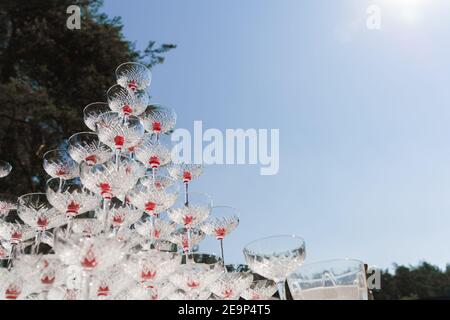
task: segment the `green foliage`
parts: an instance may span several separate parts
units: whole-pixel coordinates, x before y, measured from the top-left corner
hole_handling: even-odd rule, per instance
[[[114,70],[120,64],[127,61],[139,61],[150,67],[164,62],[164,54],[176,46],[169,44],[158,46],[152,40],[143,52],[136,51],[133,44],[123,38],[121,18],[111,18],[99,12],[102,2],[98,0],[85,0],[7,1],[3,0],[0,6],[0,159],[10,162],[14,168],[10,176],[2,180],[0,191],[18,195],[30,192],[43,191],[46,175],[42,168],[42,156],[45,151],[58,147],[62,141],[77,132],[86,130],[82,118],[82,109],[90,102],[106,100],[105,92],[114,82]],[[82,10],[80,30],[68,30],[65,22],[69,16],[66,12],[67,7],[73,4],[79,5]]]
[[[381,279],[381,290],[373,292],[375,299],[396,299],[408,300],[415,299],[450,299],[450,265],[447,265],[446,270],[441,270],[437,267],[425,262],[420,263],[417,267],[395,266],[395,270],[393,274],[389,273],[387,270],[382,272]]]

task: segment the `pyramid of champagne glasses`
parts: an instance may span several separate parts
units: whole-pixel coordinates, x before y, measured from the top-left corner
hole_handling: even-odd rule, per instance
[[[37,300],[97,300],[228,299],[271,299],[278,289],[280,299],[286,299],[284,282],[292,283],[297,293],[304,272],[297,270],[302,264],[305,257],[305,244],[301,238],[294,236],[276,236],[255,241],[244,247],[244,257],[252,272],[228,271],[224,261],[224,240],[240,224],[238,210],[228,206],[214,206],[211,197],[205,193],[189,190],[204,172],[202,164],[179,163],[172,159],[170,135],[176,124],[176,113],[170,108],[150,102],[148,91],[151,81],[151,71],[144,65],[128,61],[116,68],[116,83],[106,93],[106,102],[93,102],[84,108],[83,117],[86,127],[60,143],[65,147],[47,151],[43,157],[43,167],[48,175],[45,190],[16,197],[0,193],[0,300],[32,299]],[[208,235],[219,241],[221,256],[198,252],[198,245]],[[7,177],[13,168],[9,163],[0,160],[0,178]]]

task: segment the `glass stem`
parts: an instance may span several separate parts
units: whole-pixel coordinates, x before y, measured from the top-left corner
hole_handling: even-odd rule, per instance
[[[104,226],[103,230],[106,234],[109,230],[109,200],[105,199],[103,199],[103,209],[102,207],[103,212],[103,216],[104,222],[103,220]]]
[[[37,255],[39,250],[39,246],[41,242],[42,236],[43,231],[40,230],[36,232],[34,246],[32,248],[32,254],[33,254]]]
[[[68,221],[65,237],[68,238],[70,237],[73,223],[73,216],[68,216]]]
[[[225,272],[227,272],[227,269],[225,264],[224,255],[223,240],[223,238],[219,240],[220,242],[220,247],[221,251],[222,261],[224,268]]]
[[[82,287],[82,299],[85,300],[89,300],[90,292],[91,273],[88,271],[84,270],[83,272]]]
[[[152,173],[153,183],[155,183],[155,178],[157,170],[157,168],[153,167],[152,169]]]
[[[185,206],[189,206],[189,202],[188,191],[188,182],[185,182]]]
[[[18,244],[14,243],[12,243],[9,257],[7,264],[7,268],[9,271],[13,267],[13,263],[14,261],[17,257]]]
[[[63,184],[63,179],[59,178],[59,183],[58,192],[61,192]]]
[[[151,227],[151,231],[150,242],[151,246],[154,245],[155,235],[155,217],[153,213],[151,213],[150,217]]]
[[[121,153],[120,149],[117,149],[116,147],[115,152],[115,156],[116,168],[117,172],[119,169],[119,165],[120,153]]]
[[[277,282],[278,291],[280,299],[281,300],[286,300],[286,295],[285,282],[284,280],[282,281]]]
[[[191,228],[187,228],[186,233],[187,231],[187,243],[188,247],[187,252],[187,258],[186,263],[188,263],[188,260],[190,256],[191,252]]]

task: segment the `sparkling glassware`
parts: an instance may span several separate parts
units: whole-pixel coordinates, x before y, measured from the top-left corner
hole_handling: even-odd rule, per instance
[[[139,178],[145,174],[145,168],[138,162],[124,156],[120,156],[119,158],[100,164],[94,166],[90,166],[82,164],[80,177],[84,186],[93,192],[101,195],[103,199],[103,220],[105,231],[110,228],[108,215],[109,203],[112,197],[122,198],[135,185]]]
[[[335,259],[321,262],[306,264],[298,268],[294,273],[289,276],[287,280],[290,291],[294,300],[368,300],[368,291],[364,263],[360,261],[351,259]]]
[[[155,250],[151,250],[147,251],[141,251],[131,257],[125,264],[125,270],[137,281],[145,288],[148,289],[153,287],[165,279],[177,269],[181,264],[181,255],[174,252],[167,252]]]
[[[119,113],[124,116],[133,115],[137,116],[144,112],[146,108],[149,101],[149,96],[145,90],[138,90],[132,91],[119,85],[114,85],[107,91],[108,103],[111,110]]]
[[[170,236],[172,232],[176,229],[176,225],[174,222],[163,219],[155,219],[152,226],[152,221],[149,219],[145,219],[147,220],[137,222],[134,226],[136,231],[147,240],[153,240],[151,239],[160,240],[170,240]]]
[[[21,255],[23,250],[22,245],[25,241],[35,238],[35,231],[30,226],[16,222],[7,222],[3,220],[0,220],[0,239],[3,239],[2,245],[8,245],[3,249],[10,249],[7,255],[9,260],[8,263],[8,267],[12,267],[15,259]]]
[[[94,166],[81,165],[81,173],[80,175],[81,181],[85,187],[94,192],[109,200],[113,197],[121,198],[135,185],[139,178],[145,175],[145,168],[138,162],[124,156],[120,156],[118,160],[113,159],[102,164],[98,164]]]
[[[84,121],[86,125],[90,130],[95,131],[96,131],[96,123],[100,115],[107,112],[110,112],[111,110],[108,105],[108,103],[102,102],[95,102],[86,106],[83,111],[84,119]]]
[[[103,229],[103,225],[100,220],[93,218],[84,218],[80,219],[74,219],[72,222],[72,232],[81,236],[89,237],[93,237],[98,235],[99,234],[100,234]]]
[[[194,253],[192,257],[194,263],[190,263],[184,264],[178,267],[176,271],[169,276],[170,281],[176,286],[186,292],[188,300],[198,299],[201,292],[220,277],[224,272],[224,268],[222,260],[218,257],[213,255],[198,253]]]
[[[152,300],[162,300],[166,298],[171,294],[177,289],[175,285],[167,279],[163,280],[157,284],[153,285],[153,287],[149,288],[150,298]]]
[[[136,117],[131,115],[124,119],[118,112],[108,112],[98,116],[96,124],[96,131],[101,142],[107,145],[114,150],[116,151],[116,159],[122,150],[126,150],[135,146],[139,143],[144,134],[144,130],[140,120]]]
[[[142,210],[149,215],[157,218],[160,213],[166,210],[174,204],[178,196],[179,185],[173,182],[164,186],[163,184],[156,186],[154,182],[148,181],[153,178],[144,177],[127,195],[127,199],[134,205]],[[158,180],[162,182],[162,179]]]
[[[189,194],[188,187],[190,182],[200,176],[203,172],[203,167],[201,164],[180,163],[174,164],[168,167],[167,169],[170,175],[174,178],[183,182],[185,186],[185,203],[188,204],[189,202]]]
[[[93,277],[91,285],[90,298],[98,300],[106,300],[113,299],[121,291],[127,288],[132,284],[132,280],[124,271],[121,265],[113,265],[113,266],[103,271],[96,273]]]
[[[38,278],[37,283],[37,287],[38,291],[41,291],[43,295],[41,299],[45,300],[51,287],[55,285],[61,284],[65,281],[64,274],[64,269],[59,259],[53,254],[48,255],[38,256],[38,261],[33,265],[37,265],[38,272],[37,276]]]
[[[27,294],[24,289],[25,283],[24,275],[20,271],[15,269],[9,270],[2,268],[0,271],[0,300],[16,300],[21,298]]]
[[[10,211],[18,209],[17,208],[17,198],[11,195],[7,194],[0,194],[0,217],[4,217],[8,215]]]
[[[73,234],[70,238],[62,237],[57,236],[57,244],[54,249],[60,260],[67,265],[79,266],[82,270],[82,282],[81,287],[82,295],[82,299],[89,299],[92,279],[95,272],[101,272],[122,261],[126,254],[126,243],[100,234],[96,237],[84,237]]]
[[[83,186],[78,180],[69,180],[63,181],[59,178],[53,178],[48,180],[46,186],[46,192],[47,198],[50,204],[59,211],[66,214],[68,221],[67,233],[71,233],[72,220],[75,216],[95,209],[100,205],[101,197],[85,188]]]
[[[181,225],[186,228],[188,241],[188,247],[189,251],[192,246],[190,243],[191,239],[191,229],[197,226],[206,220],[211,211],[212,206],[212,202],[211,198],[207,195],[202,193],[192,192],[190,195],[190,199],[189,203],[183,202],[185,201],[179,198],[176,204],[171,208],[167,212],[169,218],[176,223]]]
[[[272,236],[256,240],[246,245],[243,251],[247,263],[252,271],[268,279],[274,280],[277,284],[281,300],[286,300],[285,283],[287,277],[292,273],[303,263],[305,256],[305,243],[303,239],[297,236],[291,235],[279,235],[277,236]]]
[[[72,179],[79,176],[79,167],[78,163],[73,160],[69,155],[66,150],[55,149],[46,152],[43,157],[44,158],[43,165],[44,169],[50,176],[54,178],[58,177],[65,180]]]
[[[120,201],[113,201],[109,209],[110,213],[110,222],[114,230],[117,230],[121,228],[126,228],[135,223],[143,216],[143,211],[129,204],[124,203]]]
[[[227,300],[237,300],[244,291],[249,288],[252,283],[253,279],[253,274],[246,272],[228,272],[230,273],[225,273],[219,278],[209,286],[210,291],[219,297],[219,298]]]
[[[100,141],[97,134],[92,132],[80,132],[82,133],[77,133],[71,136],[68,141],[68,152],[71,157],[75,161],[80,164],[83,162],[87,163],[88,165],[92,165],[104,163],[112,158],[113,154],[112,150],[106,145],[101,142]]]
[[[118,66],[115,72],[117,81],[118,84],[125,88],[128,88],[130,91],[143,90],[149,87],[151,83],[151,72],[149,68],[142,64],[134,62],[127,62]]]
[[[33,251],[34,253],[38,253],[39,246],[41,242],[41,237],[44,231],[65,224],[65,219],[64,215],[51,205],[44,193],[29,193],[31,194],[22,195],[18,200],[18,215],[25,223],[33,228],[36,232],[36,236]]]
[[[154,174],[159,167],[164,166],[170,163],[171,159],[171,155],[170,140],[166,135],[164,139],[153,140],[151,134],[146,134],[138,146],[134,150],[137,161],[138,160],[151,169]]]
[[[176,123],[177,118],[176,114],[174,110],[163,106],[158,104],[149,104],[146,109],[139,117],[140,118],[145,130],[149,133],[158,135],[167,133],[171,132],[174,128]]]
[[[270,280],[257,280],[252,283],[249,288],[248,288],[241,293],[241,297],[247,300],[270,300],[277,291],[277,287],[276,283]]]
[[[200,225],[200,229],[210,236],[214,236],[220,243],[222,259],[224,261],[223,239],[238,226],[239,222],[239,216],[238,212],[235,208],[227,206],[213,206],[211,216],[204,222]]]
[[[190,239],[188,239],[188,230],[185,228],[181,228],[171,234],[168,240],[177,245],[178,248],[181,248],[187,258],[187,256],[194,246],[198,245],[205,237],[205,233],[199,229],[193,228],[189,230],[190,234]]]
[[[0,178],[3,178],[9,175],[12,169],[12,166],[8,162],[0,160]]]

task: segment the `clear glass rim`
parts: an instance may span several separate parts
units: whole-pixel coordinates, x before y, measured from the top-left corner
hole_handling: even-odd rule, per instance
[[[106,94],[109,101],[110,97],[110,94],[111,90],[118,87],[119,88],[129,96],[132,97],[128,92],[127,89],[118,84],[115,84],[108,88],[108,91],[107,89]]]
[[[134,65],[142,67],[150,71],[150,69],[142,63],[138,62],[128,61],[130,62],[125,62],[120,64],[115,70],[115,74],[117,78],[118,74],[118,72],[120,68],[126,65]]]
[[[47,151],[43,154],[43,158],[45,159],[46,155],[52,152],[56,152],[57,151],[62,152],[66,152],[66,150],[64,149],[54,148],[56,149],[52,149]]]
[[[214,218],[214,209],[221,208],[225,208],[230,209],[234,212],[232,213],[239,218],[240,218],[240,211],[234,207],[233,206],[225,205],[215,205],[211,207],[211,213],[210,217]]]
[[[280,234],[276,235],[273,235],[260,238],[253,240],[245,245],[243,250],[246,252],[254,252],[254,250],[251,250],[249,247],[256,243],[260,242],[260,241],[278,238],[288,238],[295,239],[299,240],[299,246],[297,247],[305,246],[306,242],[303,238],[294,234]],[[296,248],[289,248],[285,250],[283,251],[289,251]]]
[[[47,200],[48,201],[46,194],[47,193],[40,192],[36,192],[38,193],[29,193],[22,195],[18,197],[18,203],[23,202],[23,200],[25,197],[36,196],[44,196]]]
[[[111,110],[103,113],[99,115],[97,119],[106,115],[107,114],[117,114],[118,118],[123,118],[122,113],[115,111]],[[141,121],[137,116],[130,114],[131,115],[127,115],[127,121],[130,122],[130,120],[134,121],[142,125]]]
[[[78,132],[74,134],[71,135],[67,140],[70,145],[70,142],[75,136],[84,134],[89,135],[93,135],[97,136],[97,140],[98,138],[98,134],[96,132],[88,131],[81,131],[83,132]]]
[[[365,267],[365,263],[361,260],[353,258],[331,258],[333,259],[328,259],[324,260],[309,262],[302,265],[296,270],[299,270],[305,268],[313,267],[315,266],[326,265],[330,264],[330,267],[332,263],[347,262],[358,264],[362,266],[363,268]],[[297,274],[297,271],[293,272]]]
[[[85,110],[89,107],[93,105],[95,105],[99,104],[106,105],[109,109],[109,106],[107,102],[94,102],[90,103],[83,108],[83,114],[86,114]]]

